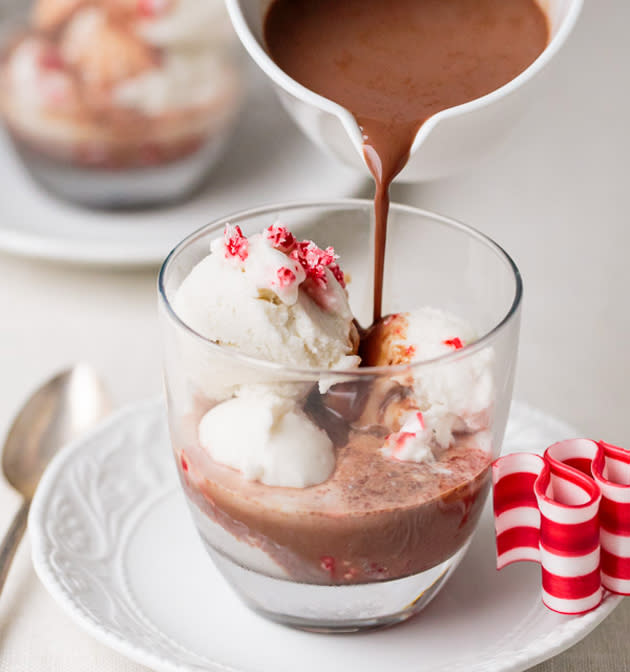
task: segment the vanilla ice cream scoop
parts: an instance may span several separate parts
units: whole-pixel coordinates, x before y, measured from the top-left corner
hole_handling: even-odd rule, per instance
[[[494,398],[494,385],[492,373],[493,352],[489,347],[446,363],[429,364],[416,370],[411,368],[400,376],[397,382],[409,390],[407,394],[394,396],[385,412],[391,425],[397,425],[399,429],[387,437],[381,452],[389,457],[408,461],[432,461],[435,452],[446,448],[453,442],[453,433],[478,431],[488,426]],[[414,311],[388,316],[374,326],[362,345],[363,364],[370,366],[402,365],[431,360],[462,349],[477,340],[474,329],[465,320],[439,309],[425,307]]]
[[[132,78],[151,69],[158,64],[159,58],[152,48],[125,28],[110,20],[105,10],[98,7],[86,7],[76,12],[64,29],[60,39],[60,50],[65,63],[72,65],[84,84],[92,89],[105,89],[128,78]]]
[[[365,366],[392,366],[433,359],[462,348],[466,344],[473,342],[477,338],[474,329],[465,320],[439,309],[428,307],[423,307],[414,311],[390,315],[385,317],[372,328],[362,345]]]
[[[248,390],[244,394],[219,404],[205,414],[199,425],[199,441],[215,461],[239,470],[246,479],[259,481],[267,485],[302,488],[317,484],[327,479],[334,469],[335,461],[333,445],[327,434],[310,420],[293,400],[278,396],[267,390]]]
[[[175,311],[186,324],[203,336],[240,353],[298,368],[344,369],[358,365],[357,346],[358,340],[343,277],[331,247],[323,251],[310,241],[299,241],[283,226],[271,226],[263,233],[246,238],[239,228],[227,225],[223,236],[212,241],[210,254],[196,265],[181,285],[174,300]]]

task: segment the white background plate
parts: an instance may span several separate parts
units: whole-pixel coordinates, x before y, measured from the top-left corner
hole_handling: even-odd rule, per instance
[[[417,618],[388,630],[349,636],[316,635],[292,630],[259,618],[240,603],[216,571],[195,532],[177,483],[162,403],[155,401],[127,408],[89,436],[69,447],[55,459],[38,489],[29,521],[35,569],[47,589],[81,626],[104,643],[139,662],[160,671],[304,672],[343,670],[414,672],[517,672],[565,649],[585,636],[612,611],[622,598],[609,595],[598,609],[580,617],[561,616],[546,609],[541,602],[539,568],[527,562],[496,572],[491,507],[487,506],[470,550],[444,589]],[[514,403],[503,451],[542,451],[549,443],[575,434],[569,426],[522,405]]]
[[[363,176],[322,154],[301,132],[287,116],[266,81],[257,72],[252,74],[253,89],[238,127],[225,155],[213,169],[203,190],[185,203],[164,208],[114,212],[88,210],[59,200],[34,183],[23,167],[6,137],[0,132],[0,174],[3,182],[0,224],[0,249],[16,254],[66,262],[112,266],[158,265],[176,243],[189,233],[215,219],[249,207],[285,200],[326,200],[357,195],[366,180]]]

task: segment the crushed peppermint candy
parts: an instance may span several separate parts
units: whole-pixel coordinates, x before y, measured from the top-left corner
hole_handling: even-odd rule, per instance
[[[332,263],[327,266],[331,272],[340,285],[344,288],[346,287],[346,283],[345,276],[343,272],[337,263]]]
[[[286,253],[290,253],[296,246],[298,241],[292,233],[285,227],[279,224],[274,224],[267,228],[264,233],[264,237],[274,248]]]
[[[307,281],[304,288],[319,304],[326,301],[320,290],[325,290],[328,284],[327,268],[343,289],[347,286],[343,271],[336,262],[338,256],[331,246],[321,250],[313,241],[308,240],[300,241],[283,225],[276,223],[263,230],[262,238],[273,248],[287,255],[296,265],[291,270],[291,264],[276,269],[271,283],[272,287],[287,288],[298,280],[300,284],[304,281],[299,268],[303,269]],[[244,262],[249,257],[249,241],[238,225],[234,226],[226,224],[223,237],[226,259],[239,259]]]
[[[462,349],[464,346],[460,338],[459,337],[455,337],[455,338],[443,341],[443,344],[450,347],[454,348],[456,350]]]
[[[320,565],[323,570],[330,573],[330,574],[334,574],[336,566],[335,558],[331,556],[322,556],[320,559]]]
[[[393,433],[386,437],[386,442],[394,443],[393,453],[395,454],[400,452],[408,439],[415,438],[418,433],[423,431],[426,427],[422,412],[418,411],[409,418],[408,418],[399,432]]]
[[[432,462],[434,458],[429,445],[432,435],[432,431],[428,429],[422,412],[418,411],[408,416],[399,431],[388,435],[381,450],[385,456],[396,460],[421,462],[425,461]]]
[[[312,280],[321,287],[325,287],[327,283],[325,268],[333,265],[338,257],[335,252],[333,247],[328,247],[324,250],[318,247],[313,241],[306,240],[297,243],[295,248],[290,254],[291,258],[299,262],[305,270],[307,277]],[[336,278],[339,282],[339,278],[335,275]]]
[[[288,268],[283,266],[277,270],[277,283],[281,289],[292,284],[296,279],[296,274],[292,270]]]
[[[416,434],[412,432],[402,432],[402,431],[387,437],[387,441],[393,442],[394,446],[392,450],[393,456],[397,456],[403,449],[407,441],[415,438]]]
[[[226,258],[237,257],[242,261],[246,260],[248,256],[248,250],[249,244],[247,239],[243,234],[239,225],[231,226],[230,224],[226,224],[224,232],[225,256]]]

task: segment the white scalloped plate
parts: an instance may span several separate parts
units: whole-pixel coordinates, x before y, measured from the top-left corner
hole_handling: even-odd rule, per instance
[[[127,408],[89,436],[68,447],[47,470],[34,501],[29,521],[35,569],[45,586],[64,609],[93,636],[132,659],[158,671],[277,672],[344,670],[415,672],[519,672],[562,651],[585,636],[616,607],[621,598],[609,595],[598,609],[580,617],[561,616],[546,609],[540,601],[539,567],[525,562],[496,573],[491,511],[488,506],[468,554],[441,593],[418,617],[394,628],[365,634],[338,636],[307,634],[268,622],[243,606],[220,577],[198,539],[177,484],[162,401],[151,401]],[[576,434],[569,426],[521,404],[514,404],[503,450],[543,450],[549,443]]]

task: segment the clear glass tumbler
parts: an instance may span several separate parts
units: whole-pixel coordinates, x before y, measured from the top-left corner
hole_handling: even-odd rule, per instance
[[[247,76],[245,63],[221,0],[180,0],[176,2],[98,2],[35,0],[0,4],[0,118],[15,152],[28,173],[44,188],[65,199],[89,207],[113,209],[166,205],[186,198],[200,188],[229,145],[243,107]]]
[[[424,306],[437,307],[466,319],[476,329],[476,341],[432,360],[397,366],[364,367],[348,371],[297,369],[239,354],[204,338],[182,322],[173,309],[173,298],[186,275],[208,253],[210,240],[221,234],[226,222],[240,226],[247,236],[280,221],[300,237],[312,239],[321,246],[334,245],[349,281],[350,302],[359,325],[368,326],[372,301],[372,202],[359,200],[273,205],[243,212],[208,225],[182,241],[166,259],[159,277],[159,301],[169,422],[176,462],[195,525],[217,568],[252,609],[278,622],[314,631],[352,631],[400,622],[421,610],[439,590],[465,553],[480,516],[490,484],[490,463],[499,454],[510,405],[517,352],[522,287],[519,272],[510,257],[492,240],[459,222],[411,207],[393,205],[389,214],[383,314],[394,314]],[[295,402],[311,420],[328,434],[335,447],[335,469],[325,482],[305,488],[276,487],[245,479],[240,472],[213,461],[198,441],[200,419],[211,409],[251,386],[259,394],[278,394]],[[417,382],[434,389],[447,386],[460,408],[450,444],[433,462],[421,463],[392,459],[383,453],[384,443],[401,431],[401,415]],[[221,287],[208,287],[207,292],[221,292]],[[249,423],[246,406],[242,423]]]

